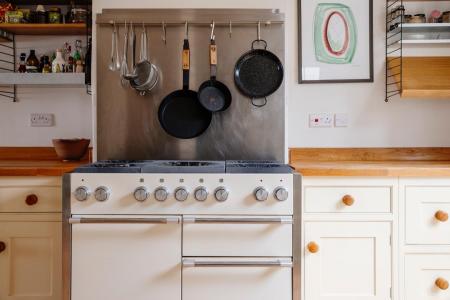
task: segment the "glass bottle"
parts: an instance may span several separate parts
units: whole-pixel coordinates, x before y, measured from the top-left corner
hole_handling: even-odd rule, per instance
[[[55,73],[59,73],[64,72],[64,67],[66,63],[62,55],[62,51],[61,49],[57,49],[56,52],[56,58],[53,60],[52,65],[52,72]]]
[[[82,47],[82,41],[80,40],[76,40],[75,46],[75,50],[73,56],[75,62],[82,60],[82,53],[81,55]]]
[[[20,56],[20,61],[18,71],[20,73],[25,73],[27,71],[26,68],[26,53],[21,53]]]
[[[40,63],[38,59],[35,54],[35,50],[30,50],[30,53],[26,61],[26,72],[29,73],[37,73],[38,71],[39,65]]]
[[[44,56],[43,61],[44,61],[43,70],[42,68],[42,73],[50,73],[51,71],[50,61],[48,56]]]

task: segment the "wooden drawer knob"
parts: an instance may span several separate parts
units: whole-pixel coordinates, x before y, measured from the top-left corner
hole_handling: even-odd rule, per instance
[[[449,287],[449,282],[443,278],[439,278],[435,281],[435,285],[440,289],[443,290],[447,290]]]
[[[312,253],[317,253],[319,250],[319,246],[318,244],[314,242],[310,242],[307,246],[309,252]]]
[[[353,197],[350,195],[346,195],[342,198],[342,202],[347,206],[351,206],[353,205],[355,201]]]
[[[38,198],[35,194],[31,194],[27,196],[25,201],[27,205],[32,206],[36,204],[37,204],[38,200]]]
[[[448,220],[448,213],[444,211],[440,210],[435,213],[435,217],[438,221],[443,222],[449,221]]]
[[[0,253],[4,251],[5,251],[6,247],[6,244],[4,242],[0,241]]]

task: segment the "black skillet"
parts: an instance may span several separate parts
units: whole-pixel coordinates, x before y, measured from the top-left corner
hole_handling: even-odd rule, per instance
[[[197,93],[189,89],[190,52],[187,34],[183,45],[183,89],[175,91],[165,97],[159,107],[158,115],[161,126],[169,135],[182,139],[188,139],[200,136],[210,125],[212,117],[212,113],[204,108],[199,102]]]
[[[199,88],[198,97],[199,101],[203,107],[209,111],[214,112],[218,112],[225,111],[230,105],[232,101],[232,96],[230,91],[226,85],[216,79],[217,71],[217,47],[215,42],[214,29],[214,24],[213,22],[209,50],[210,48],[210,80],[203,82]]]
[[[267,50],[267,42],[259,38],[252,42],[252,46],[251,50],[242,55],[236,63],[234,71],[234,80],[237,87],[241,93],[250,98],[254,106],[261,107],[267,104],[267,97],[277,91],[282,83],[284,75],[284,68],[279,58],[271,52]],[[262,43],[265,47],[262,49],[255,49],[255,43]],[[262,104],[255,104],[254,99],[262,98],[264,99]]]

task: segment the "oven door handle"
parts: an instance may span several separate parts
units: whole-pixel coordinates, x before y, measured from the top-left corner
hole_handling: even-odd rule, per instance
[[[290,216],[261,217],[215,217],[193,216],[183,216],[183,223],[199,223],[222,224],[293,224],[293,218]]]
[[[216,260],[202,260],[189,258],[185,258],[182,263],[184,267],[284,267],[291,268],[293,267],[293,263],[291,259],[277,259],[254,261],[233,260],[228,261]]]
[[[181,217],[175,216],[168,217],[159,217],[137,218],[114,218],[82,217],[73,217],[68,220],[69,224],[167,224],[174,223],[178,224],[181,220]]]

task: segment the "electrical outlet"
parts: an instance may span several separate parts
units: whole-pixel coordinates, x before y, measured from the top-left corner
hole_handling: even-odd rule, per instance
[[[334,117],[335,123],[335,127],[348,127],[349,125],[349,118],[347,113],[336,113]]]
[[[311,113],[309,116],[309,127],[314,128],[323,127],[321,128],[328,127],[326,128],[332,127],[333,123],[333,115],[330,113]]]
[[[54,114],[48,113],[32,113],[30,116],[30,126],[33,127],[50,127],[54,126]]]

